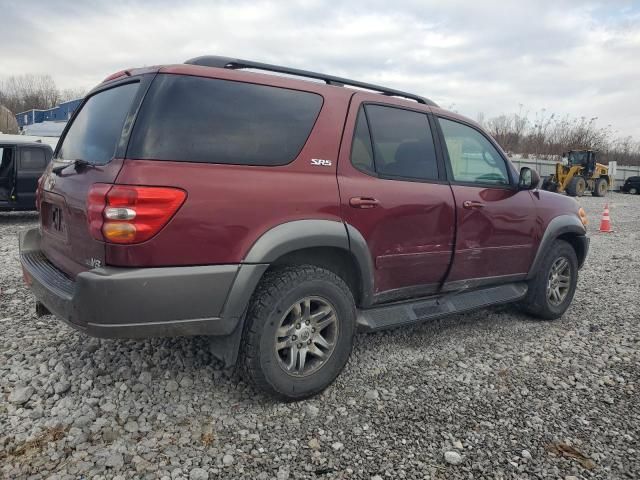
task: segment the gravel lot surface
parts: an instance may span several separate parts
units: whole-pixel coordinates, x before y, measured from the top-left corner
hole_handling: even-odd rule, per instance
[[[337,478],[391,479],[406,478],[562,478],[640,478],[640,196],[611,195],[609,199],[615,234],[596,233],[605,199],[584,197],[581,201],[591,220],[591,250],[572,307],[559,322],[534,322],[508,306],[459,316],[426,325],[358,337],[350,363],[334,385],[318,398],[294,404],[280,404],[265,398],[238,379],[226,376],[213,361],[204,338],[125,341],[91,339],[70,329],[50,316],[35,318],[31,294],[23,285],[18,260],[16,233],[37,223],[35,214],[0,213],[0,475],[9,478],[248,478],[252,479]]]

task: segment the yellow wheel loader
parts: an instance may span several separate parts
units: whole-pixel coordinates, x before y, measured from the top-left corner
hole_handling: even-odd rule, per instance
[[[596,152],[592,150],[570,150],[567,154],[563,154],[563,158],[567,158],[567,164],[556,162],[556,173],[543,180],[542,189],[558,193],[565,192],[570,196],[583,196],[586,191],[590,191],[593,196],[601,197],[605,196],[611,183],[607,166],[596,162]]]

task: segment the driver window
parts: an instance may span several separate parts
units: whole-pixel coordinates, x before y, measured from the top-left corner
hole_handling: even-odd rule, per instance
[[[479,132],[472,128],[454,121],[438,118],[444,136],[454,180],[460,182],[485,184],[508,185],[510,182],[505,162],[493,145]]]

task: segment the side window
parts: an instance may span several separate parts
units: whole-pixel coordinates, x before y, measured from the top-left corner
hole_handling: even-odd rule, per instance
[[[364,109],[361,107],[358,113],[351,152],[351,162],[356,168],[367,173],[374,173],[375,171],[372,146],[370,134]]]
[[[137,118],[127,153],[129,158],[225,164],[275,166],[288,164],[298,156],[311,133],[323,103],[323,97],[315,93],[241,82],[182,75],[158,74],[148,91]]]
[[[39,148],[25,148],[21,150],[20,170],[26,170],[35,171],[44,170],[46,166],[46,162],[45,151]]]
[[[366,172],[374,171],[383,176],[434,180],[438,178],[438,171],[434,143],[426,114],[406,110],[399,108],[376,105],[367,105],[359,112],[352,149],[352,161],[355,167]]]
[[[426,114],[419,113],[398,108],[375,105],[366,105],[366,111],[371,133],[376,171],[383,175],[422,179],[438,179],[438,173],[434,143]]]
[[[446,144],[454,181],[484,184],[509,185],[510,181],[505,162],[493,145],[478,131],[460,123],[440,118],[439,121]]]

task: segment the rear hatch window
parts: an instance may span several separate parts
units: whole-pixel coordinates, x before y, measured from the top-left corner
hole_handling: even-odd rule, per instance
[[[126,136],[123,132],[127,119],[132,117],[140,85],[137,81],[95,93],[84,103],[72,122],[57,151],[56,159],[72,162],[57,173],[50,172],[43,184],[45,188],[42,198],[41,211],[42,249],[51,262],[71,276],[87,269],[104,265],[105,251],[104,243],[93,238],[89,231],[86,208],[88,191],[94,183],[114,183],[122,165],[122,160],[113,160],[122,142],[126,142]],[[92,165],[80,166],[75,164],[76,159]]]
[[[139,87],[139,83],[131,83],[101,92],[89,98],[76,117],[66,134],[57,154],[56,158],[64,160],[75,160],[80,159],[96,165],[104,165],[112,159],[121,136],[125,119]]]
[[[157,76],[146,95],[137,120],[127,153],[127,158],[212,163],[273,166],[287,164],[296,158],[307,140],[322,106],[322,97],[318,94],[262,85],[190,76],[164,74]]]

